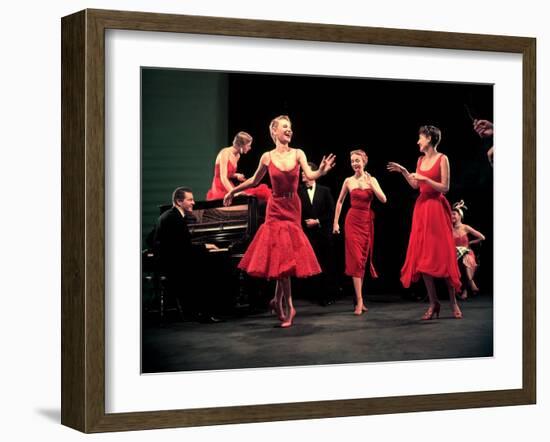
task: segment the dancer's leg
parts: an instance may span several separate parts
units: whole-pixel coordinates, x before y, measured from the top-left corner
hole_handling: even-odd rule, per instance
[[[354,315],[361,315],[364,310],[364,306],[362,294],[363,278],[352,276],[352,278],[355,294],[355,304]]]
[[[440,304],[438,300],[435,285],[434,280],[432,276],[426,274],[422,274],[423,279],[426,287],[430,304],[429,308],[423,315],[422,319],[427,320],[432,319],[433,315],[439,317]]]

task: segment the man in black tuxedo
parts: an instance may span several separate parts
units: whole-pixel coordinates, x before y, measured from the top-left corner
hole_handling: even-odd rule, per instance
[[[317,300],[322,305],[328,305],[334,302],[337,291],[334,262],[332,225],[333,221],[335,206],[334,200],[328,187],[317,184],[315,180],[309,180],[302,172],[302,184],[299,188],[298,193],[301,200],[302,210],[302,226],[314,250],[322,270],[322,274],[312,278],[309,288],[315,291]],[[318,169],[317,165],[310,162],[309,166],[314,171]]]
[[[179,187],[174,190],[172,197],[173,206],[160,215],[155,229],[154,244],[159,256],[159,264],[162,271],[167,275],[167,289],[170,295],[182,300],[184,304],[199,321],[212,323],[221,321],[210,314],[212,295],[205,284],[203,293],[184,293],[190,288],[189,283],[190,279],[207,284],[208,278],[203,278],[205,258],[208,249],[218,248],[214,244],[196,245],[192,244],[188,224],[193,221],[192,213],[195,202],[191,188]]]

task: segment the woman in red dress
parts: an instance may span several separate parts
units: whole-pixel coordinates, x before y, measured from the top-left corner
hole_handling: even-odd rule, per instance
[[[247,133],[241,130],[234,138],[232,145],[221,149],[217,156],[215,161],[214,176],[211,187],[206,196],[207,201],[223,198],[227,192],[234,188],[232,180],[242,182],[246,180],[244,175],[236,172],[240,156],[246,154],[251,150],[253,138]],[[256,196],[260,199],[267,200],[271,195],[271,189],[263,183],[254,189],[250,189],[246,194]]]
[[[419,131],[419,137],[417,144],[423,156],[418,159],[415,173],[409,173],[405,167],[391,161],[387,167],[389,171],[401,173],[413,189],[421,189],[414,208],[410,237],[405,262],[401,270],[401,281],[405,289],[422,276],[427,289],[430,305],[421,319],[428,320],[435,316],[439,317],[440,307],[433,278],[446,278],[451,307],[455,318],[461,319],[463,315],[457,303],[455,292],[461,288],[460,277],[452,233],[451,208],[444,194],[449,191],[450,173],[449,159],[444,155],[438,152],[437,147],[441,139],[441,132],[436,126],[422,126]]]
[[[336,205],[333,227],[333,233],[339,234],[340,230],[338,222],[344,200],[349,191],[351,200],[351,207],[347,213],[345,221],[345,273],[352,278],[356,298],[354,314],[359,315],[369,310],[365,307],[362,293],[363,281],[367,262],[370,256],[370,274],[375,279],[377,275],[372,260],[372,255],[374,236],[374,214],[371,209],[371,203],[375,195],[380,202],[385,203],[387,199],[376,178],[365,171],[368,160],[366,153],[362,150],[354,150],[350,152],[351,166],[354,171],[354,175],[345,179]]]
[[[270,304],[272,310],[277,313],[283,328],[290,327],[296,314],[291,295],[291,276],[302,278],[318,274],[321,270],[313,250],[301,226],[301,203],[297,191],[300,174],[300,167],[307,178],[314,180],[326,174],[334,165],[335,155],[324,156],[318,171],[312,171],[302,150],[291,148],[289,144],[293,133],[289,117],[281,115],[272,120],[269,127],[270,133],[276,148],[263,154],[254,175],[228,192],[224,199],[224,205],[228,207],[236,193],[257,185],[267,172],[270,176],[273,189],[273,193],[267,204],[265,222],[261,225],[240,262],[238,267],[253,276],[277,280],[275,295]]]
[[[461,222],[464,216],[463,210],[467,209],[463,200],[453,204],[452,211],[453,235],[457,252],[457,258],[461,264],[459,267],[463,276],[462,280],[466,282],[462,289],[461,299],[465,300],[468,296],[468,287],[471,291],[473,295],[477,294],[479,290],[473,278],[478,265],[473,251],[470,246],[485,240],[485,236],[481,233],[470,226]],[[476,237],[470,241],[469,235]]]

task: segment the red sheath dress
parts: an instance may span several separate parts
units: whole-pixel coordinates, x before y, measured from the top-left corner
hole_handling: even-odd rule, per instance
[[[404,287],[409,287],[412,282],[416,282],[420,277],[422,273],[439,278],[449,278],[452,285],[457,291],[461,288],[460,275],[456,257],[456,253],[452,230],[451,207],[444,195],[434,189],[430,185],[419,182],[420,194],[416,201],[413,213],[411,231],[405,262],[401,270],[401,281]],[[437,182],[441,182],[440,163],[444,155],[442,153],[429,170],[421,170],[422,157],[418,159],[416,172]]]
[[[349,276],[363,278],[367,262],[370,255],[370,275],[375,278],[378,276],[372,262],[372,255],[374,235],[374,213],[371,209],[371,204],[374,194],[373,190],[369,188],[365,189],[355,188],[350,192],[351,206],[346,216],[344,229],[345,233],[345,273]]]
[[[319,265],[314,252],[301,226],[301,202],[297,192],[300,168],[298,162],[292,170],[286,171],[280,171],[271,160],[268,168],[273,190],[272,196],[267,202],[265,223],[261,225],[240,262],[238,267],[252,276],[273,279],[289,276],[293,276],[301,278],[321,273],[321,269]]]

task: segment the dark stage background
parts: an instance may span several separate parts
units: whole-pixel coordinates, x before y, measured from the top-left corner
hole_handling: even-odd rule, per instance
[[[151,70],[143,97],[157,97],[149,103],[142,101],[143,113],[149,117],[143,124],[143,151],[143,173],[148,183],[142,181],[143,220],[142,229],[145,235],[152,225],[157,205],[168,202],[174,185],[189,185],[202,191],[194,195],[196,200],[204,199],[203,190],[209,187],[212,177],[215,155],[220,148],[229,145],[235,133],[243,129],[254,137],[253,150],[239,161],[239,170],[248,177],[255,171],[261,154],[274,147],[267,128],[271,119],[280,114],[290,115],[294,133],[292,146],[302,148],[310,161],[319,162],[324,154],[333,153],[337,155],[336,168],[319,181],[330,188],[336,200],[344,178],[352,174],[349,162],[349,151],[362,147],[369,156],[368,171],[377,178],[388,198],[387,204],[373,203],[376,214],[375,229],[374,262],[380,276],[378,280],[366,280],[366,294],[390,294],[403,293],[399,280],[399,273],[405,257],[413,207],[417,194],[399,174],[389,173],[385,168],[388,161],[395,161],[414,171],[419,152],[416,144],[418,127],[425,124],[435,125],[442,130],[442,140],[438,150],[449,157],[451,169],[451,186],[447,197],[451,203],[463,198],[468,206],[464,221],[485,234],[487,240],[478,249],[480,265],[476,279],[483,293],[493,294],[493,171],[486,157],[487,147],[474,131],[466,106],[474,118],[493,119],[493,85],[399,81],[282,75],[203,73],[218,89],[212,94],[201,93],[194,102],[174,99],[167,89],[166,81],[153,81],[157,71],[162,75],[163,70]],[[217,112],[216,141],[222,138],[219,134],[226,131],[225,139],[212,146],[204,147],[199,156],[209,163],[190,169],[192,146],[185,147],[187,164],[163,158],[160,162],[153,135],[160,126],[165,134],[170,130],[165,120],[159,120],[165,102],[178,109],[182,116],[193,114],[193,133],[176,135],[200,140],[209,112],[201,113],[204,122],[197,122],[197,109],[213,109],[211,104],[200,100],[213,96],[221,110]],[[158,164],[156,174],[165,176],[176,170],[174,181],[160,187],[155,182],[155,173],[147,173],[150,164]],[[337,260],[343,270],[343,239],[337,239]],[[411,289],[423,297],[425,289],[421,283]],[[349,203],[348,195],[340,220],[342,232],[345,214]],[[179,71],[172,71],[171,82],[178,81],[175,77]],[[220,122],[220,115],[227,116],[226,124]],[[176,89],[181,90],[186,88],[180,83]],[[178,127],[176,118],[171,125]]]

